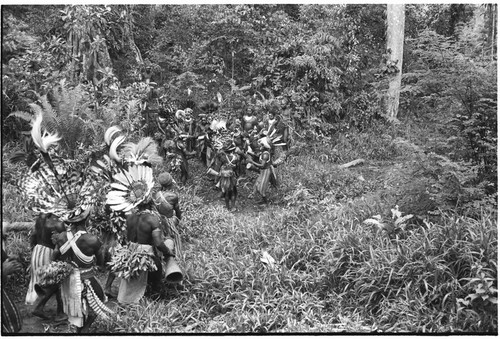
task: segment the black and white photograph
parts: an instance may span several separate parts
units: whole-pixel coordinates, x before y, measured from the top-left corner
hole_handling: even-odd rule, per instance
[[[121,336],[188,335],[192,336],[263,335],[271,336],[498,335],[498,114],[497,67],[498,7],[497,3],[309,2],[212,2],[2,4],[2,97],[1,102],[2,182],[2,336]]]

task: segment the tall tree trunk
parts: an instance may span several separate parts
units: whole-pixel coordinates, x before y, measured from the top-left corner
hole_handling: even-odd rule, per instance
[[[141,53],[134,40],[133,34],[133,30],[134,24],[132,18],[132,7],[130,7],[134,5],[125,5],[126,11],[126,23],[124,27],[124,33],[128,42],[130,48],[132,52],[135,56],[136,63],[140,66],[144,64],[144,62]]]
[[[389,85],[387,101],[387,116],[389,120],[396,120],[398,113],[400,92],[402,72],[404,38],[405,16],[405,4],[387,4],[387,48],[389,55],[389,60],[397,66],[399,72],[391,74]]]
[[[493,61],[496,55],[495,50],[495,40],[496,42],[495,36],[497,32],[495,30],[497,23],[497,5],[495,4],[489,4],[490,11],[491,25],[491,30],[489,30],[490,34],[489,40],[491,43],[491,60]]]

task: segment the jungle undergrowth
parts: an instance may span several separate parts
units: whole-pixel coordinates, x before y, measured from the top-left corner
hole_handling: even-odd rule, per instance
[[[476,218],[445,212],[410,218],[404,224],[396,224],[390,213],[398,202],[399,189],[389,185],[383,176],[400,163],[407,163],[417,155],[407,151],[413,144],[396,142],[397,138],[404,138],[406,131],[394,130],[387,133],[366,133],[339,137],[336,144],[309,146],[289,158],[285,166],[278,168],[281,185],[271,189],[271,205],[261,207],[249,196],[256,174],[250,172],[240,188],[236,211],[228,212],[201,164],[194,159],[190,160],[191,176],[187,184],[178,184],[183,218],[180,230],[183,243],[182,253],[177,259],[184,272],[184,282],[178,287],[169,286],[163,298],[154,300],[146,298],[133,307],[114,306],[116,313],[112,321],[97,320],[92,331],[96,333],[204,333],[383,332],[413,333],[420,332],[497,332],[496,296],[497,278],[497,215],[487,210],[479,211]],[[9,249],[22,254],[29,261],[29,251],[24,243],[24,234],[8,234]],[[365,164],[342,170],[336,166],[363,157]],[[13,289],[16,283],[26,288],[28,280],[21,273],[6,288]],[[367,225],[364,221],[376,215],[382,226]],[[414,214],[405,210],[402,215]]]

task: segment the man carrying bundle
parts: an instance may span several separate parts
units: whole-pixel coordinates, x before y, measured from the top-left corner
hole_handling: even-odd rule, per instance
[[[171,249],[167,247],[161,229],[159,216],[151,212],[151,200],[148,203],[140,204],[137,212],[128,215],[127,220],[127,235],[128,243],[126,249],[128,255],[122,257],[121,251],[117,251],[112,261],[115,267],[118,260],[127,260],[127,256],[129,263],[122,263],[129,266],[120,271],[122,274],[118,273],[122,278],[120,285],[117,299],[120,304],[130,304],[137,303],[144,296],[148,282],[152,284],[152,290],[161,290],[162,265],[158,258],[157,250],[161,252],[165,260],[174,255]],[[141,258],[137,260],[139,269],[133,275],[133,258]],[[149,277],[152,281],[148,281]]]
[[[174,256],[173,249],[168,247],[169,243],[164,240],[160,222],[160,215],[157,211],[152,196],[152,189],[154,185],[152,168],[144,164],[131,165],[127,170],[112,176],[116,180],[112,185],[113,190],[108,193],[106,203],[115,211],[123,210],[127,214],[126,227],[127,245],[116,249],[110,263],[111,269],[122,279],[120,285],[117,299],[120,304],[130,304],[137,303],[145,294],[149,279],[149,283],[153,284],[153,289],[161,290],[162,267],[158,251],[162,254],[165,261]],[[178,270],[177,275],[183,276]]]
[[[90,327],[98,315],[107,318],[107,313],[113,313],[103,304],[106,300],[103,289],[96,277],[96,264],[104,268],[104,263],[101,243],[97,236],[87,233],[86,229],[86,225],[90,211],[83,211],[80,215],[66,221],[71,225],[70,229],[55,236],[56,245],[53,256],[53,260],[60,260],[72,264],[73,268],[69,276],[62,282],[61,290],[64,312],[68,315],[68,319],[71,324],[77,327],[77,333],[88,333]]]

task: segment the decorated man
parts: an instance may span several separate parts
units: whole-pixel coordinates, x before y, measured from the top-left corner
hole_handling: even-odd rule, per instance
[[[133,164],[127,171],[115,175],[116,182],[115,189],[109,192],[107,196],[107,203],[115,210],[123,210],[127,215],[127,245],[117,250],[111,261],[111,267],[122,279],[120,284],[117,301],[122,304],[129,304],[136,303],[144,296],[148,281],[148,272],[160,271],[160,277],[162,266],[157,264],[157,251],[161,252],[165,260],[173,255],[172,249],[168,248],[165,242],[160,224],[160,218],[157,211],[155,214],[154,203],[152,197],[152,189],[154,185],[152,167]],[[158,284],[155,288],[162,289]],[[156,279],[153,283],[159,283]]]
[[[278,162],[272,160],[273,151],[276,146],[281,146],[285,143],[279,143],[281,136],[275,137],[272,132],[266,136],[258,140],[260,154],[258,163],[254,161],[251,156],[247,156],[247,161],[251,167],[252,165],[260,171],[259,176],[254,185],[254,193],[257,193],[261,198],[258,204],[267,204],[268,200],[267,193],[270,185],[277,186],[277,177],[275,167],[284,160],[282,159]]]
[[[209,169],[209,173],[217,175],[219,178],[217,185],[221,190],[228,210],[231,210],[235,208],[235,203],[237,196],[237,181],[236,170],[238,166],[240,157],[235,151],[236,147],[232,139],[229,138],[224,140],[222,150],[218,152],[214,168]]]
[[[176,137],[172,140],[165,140],[162,146],[164,151],[167,162],[167,171],[174,173],[179,173],[180,181],[183,183],[185,183],[189,177],[189,170],[188,165],[186,143],[184,138]]]
[[[210,159],[212,150],[210,143],[211,137],[213,132],[210,128],[209,115],[202,113],[198,115],[199,122],[196,125],[195,134],[197,141],[196,146],[197,154],[203,164],[207,166],[207,159]]]
[[[190,108],[185,108],[187,109],[177,111],[175,117],[176,115],[176,120],[178,131],[178,137],[184,139],[186,144],[186,151],[189,153],[193,153],[195,146],[195,133],[196,125],[195,120],[193,116],[193,110]]]
[[[243,127],[243,132],[250,134],[253,129],[257,127],[258,123],[258,119],[253,109],[249,106],[244,114],[242,118],[243,120],[243,124],[242,129]]]
[[[62,307],[62,301],[59,286],[49,286],[45,288],[41,288],[38,284],[43,267],[51,262],[55,245],[52,241],[52,233],[64,231],[64,223],[58,217],[53,214],[49,214],[41,213],[37,218],[35,224],[35,228],[31,235],[31,245],[32,249],[30,274],[31,276],[26,297],[26,304],[32,305],[39,299],[33,310],[32,314],[43,319],[49,319],[48,315],[43,311],[44,307],[50,298],[55,295],[57,303],[56,320],[61,320],[65,318]]]
[[[102,252],[102,245],[97,236],[87,233],[86,228],[86,224],[91,209],[87,209],[80,214],[66,221],[70,226],[66,232],[62,232],[55,237],[56,246],[53,256],[53,260],[61,260],[73,265],[73,269],[67,278],[63,280],[61,287],[64,312],[68,315],[68,319],[71,324],[77,327],[77,333],[88,333],[90,327],[98,315],[108,319],[108,314],[113,312],[103,304],[106,300],[103,289],[95,276],[96,272],[96,265],[104,266],[104,256]]]
[[[124,138],[118,137],[118,142],[113,141],[110,151],[110,157],[119,163],[125,164],[112,174],[111,190],[106,195],[106,204],[114,211],[125,213],[126,217],[126,245],[117,248],[109,264],[112,269],[121,279],[117,300],[121,303],[126,304],[138,302],[144,294],[147,286],[149,272],[161,271],[161,265],[157,265],[158,250],[162,253],[166,259],[173,255],[172,250],[165,243],[160,225],[160,218],[152,198],[152,191],[154,184],[152,165],[161,163],[162,159],[158,156],[156,144],[151,138],[142,138],[137,144],[130,142],[125,144],[119,155],[116,147],[123,142]],[[159,284],[155,287],[160,288],[159,281],[152,281]]]
[[[288,150],[289,144],[289,129],[287,125],[283,121],[279,113],[279,107],[276,103],[269,108],[268,117],[265,129],[270,133],[281,136],[281,139],[284,145],[277,148],[283,148],[284,151]]]
[[[41,158],[36,161],[22,179],[21,183],[29,208],[38,213],[52,213],[68,225],[69,230],[54,236],[55,246],[51,263],[42,267],[38,283],[39,286],[61,285],[61,292],[63,311],[67,314],[69,322],[77,327],[77,333],[87,333],[97,315],[107,316],[111,311],[103,304],[104,296],[102,289],[94,276],[94,267],[101,257],[101,243],[96,236],[86,233],[85,224],[96,199],[95,178],[89,169],[86,161],[59,159],[55,154],[51,155],[50,148],[61,139],[56,135],[41,130],[43,117],[41,113],[37,113],[33,121],[31,134],[34,142],[41,154]]]

